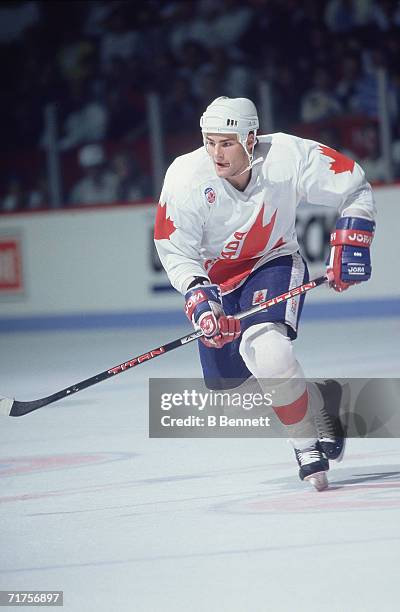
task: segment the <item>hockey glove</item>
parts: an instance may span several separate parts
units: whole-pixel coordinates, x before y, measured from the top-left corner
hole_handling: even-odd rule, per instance
[[[373,239],[375,227],[374,222],[362,218],[354,217],[342,217],[337,220],[336,229],[331,235],[331,250],[328,264],[327,265],[327,273],[330,284],[336,291],[341,292],[345,290],[350,286],[357,283],[369,280],[371,273],[370,248]]]
[[[236,340],[240,335],[240,321],[230,316],[226,316],[223,310],[222,303],[221,291],[218,285],[212,284],[194,287],[187,291],[185,295],[185,313],[196,329],[202,329],[204,336],[199,339],[209,348],[221,348],[227,343]]]

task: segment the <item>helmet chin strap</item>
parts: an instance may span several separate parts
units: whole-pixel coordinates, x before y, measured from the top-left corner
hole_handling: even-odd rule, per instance
[[[257,164],[263,161],[263,157],[259,157],[255,161],[253,157],[254,151],[255,146],[257,142],[256,135],[255,136],[255,140],[252,149],[251,153],[248,152],[246,145],[248,136],[245,137],[247,138],[239,138],[239,141],[243,148],[247,156],[249,161],[249,165],[241,172],[237,175],[240,176],[249,170],[250,170]]]
[[[241,172],[237,175],[239,176],[243,174],[249,170],[251,170],[254,166],[263,161],[263,159],[264,158],[260,157],[255,160],[251,160],[248,166]]]

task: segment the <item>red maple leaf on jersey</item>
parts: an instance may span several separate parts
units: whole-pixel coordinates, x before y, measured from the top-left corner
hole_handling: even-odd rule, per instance
[[[243,242],[240,254],[236,259],[217,259],[208,270],[209,278],[214,282],[220,285],[223,291],[230,290],[238,286],[243,279],[247,277],[254,268],[261,256],[256,256],[265,249],[271,236],[275,223],[277,213],[276,209],[268,224],[263,225],[263,220],[265,205],[263,205],[253,225],[247,233]],[[276,248],[285,243],[282,238],[272,248]]]
[[[333,159],[333,160],[330,164],[330,169],[336,174],[348,171],[352,173],[354,168],[355,162],[349,158],[335,150],[329,147],[324,145],[320,145],[320,150],[322,154]]]
[[[170,217],[166,217],[166,211],[167,207],[165,203],[163,206],[160,202],[157,208],[154,231],[154,236],[155,240],[170,239],[170,235],[176,230],[173,221]]]
[[[240,260],[251,258],[264,250],[270,238],[275,222],[277,211],[276,209],[270,221],[270,222],[263,226],[264,206],[263,205],[253,225],[248,232],[243,242],[242,248],[239,257]]]

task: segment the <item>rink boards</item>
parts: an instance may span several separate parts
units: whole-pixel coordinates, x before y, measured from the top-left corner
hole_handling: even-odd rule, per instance
[[[0,330],[6,331],[25,324],[25,328],[49,326],[53,328],[96,325],[153,324],[156,313],[166,322],[177,322],[183,299],[172,289],[155,253],[152,239],[155,205],[138,205],[106,207],[93,206],[79,209],[3,215],[0,227]],[[400,186],[375,188],[378,211],[378,225],[373,247],[373,277],[371,281],[339,296],[324,287],[311,292],[307,299],[309,316],[318,318],[375,314],[382,316],[400,313],[400,293],[393,276],[400,252],[397,241],[393,240],[393,228],[400,226]],[[334,223],[336,210],[326,207],[305,206],[299,209],[297,227],[302,251],[309,263],[311,277],[320,275],[323,271],[330,231]]]

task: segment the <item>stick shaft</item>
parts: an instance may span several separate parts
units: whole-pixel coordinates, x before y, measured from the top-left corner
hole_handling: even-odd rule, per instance
[[[197,330],[188,335],[182,337],[144,353],[91,377],[59,391],[47,397],[31,401],[20,401],[14,400],[9,415],[12,416],[21,416],[76,393],[82,390],[114,376],[186,344],[190,343],[200,338],[203,334],[202,330]],[[240,320],[254,315],[263,310],[302,294],[324,283],[327,279],[324,275],[309,282],[294,288],[279,296],[274,297],[259,304],[237,315],[236,318]],[[1,402],[11,401],[6,398]]]

